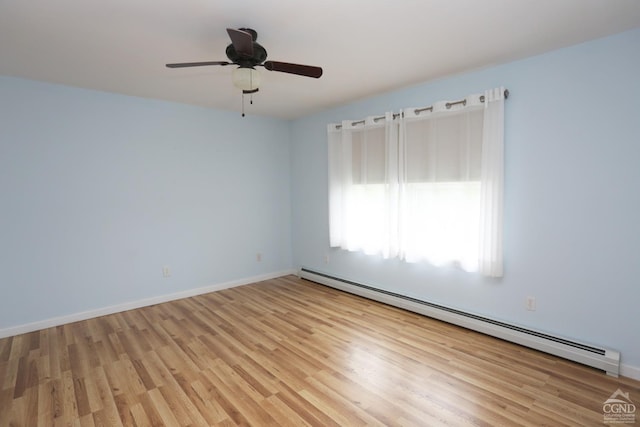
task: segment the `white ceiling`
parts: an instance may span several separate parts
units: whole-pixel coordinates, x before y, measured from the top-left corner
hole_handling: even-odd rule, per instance
[[[229,42],[225,28],[249,27],[258,31],[258,40],[267,50],[271,60],[323,66],[324,74],[319,80],[259,69],[262,75],[261,87],[247,113],[282,118],[295,118],[358,99],[461,72],[506,62],[634,28],[640,27],[640,0],[233,0],[0,0],[0,74],[150,98],[154,98],[240,112],[241,94],[231,83],[231,66],[167,69],[164,63],[227,60],[224,51]]]

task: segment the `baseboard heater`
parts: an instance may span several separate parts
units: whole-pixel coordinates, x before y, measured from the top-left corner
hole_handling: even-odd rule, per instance
[[[619,377],[620,354],[618,351],[593,346],[540,332],[447,307],[379,289],[363,284],[343,279],[302,267],[299,272],[299,277],[311,281],[344,291],[453,324],[570,360],[605,371],[607,375]]]

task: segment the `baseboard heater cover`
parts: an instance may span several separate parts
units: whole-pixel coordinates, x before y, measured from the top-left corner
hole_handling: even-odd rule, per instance
[[[620,366],[620,353],[617,351],[577,342],[481,316],[409,297],[308,269],[303,267],[299,272],[299,277],[321,284],[410,311],[440,320],[554,355],[605,371],[607,375],[618,377]]]

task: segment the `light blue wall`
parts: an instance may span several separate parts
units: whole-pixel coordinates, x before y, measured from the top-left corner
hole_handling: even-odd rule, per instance
[[[286,121],[254,117],[241,118],[239,114],[4,77],[0,77],[0,329],[173,293],[291,269],[290,215],[289,126]],[[170,266],[172,278],[162,278],[162,266]],[[255,262],[257,252],[263,253],[263,261]]]
[[[539,56],[445,79],[375,97],[292,122],[292,188],[294,265],[310,268],[429,301],[620,350],[624,366],[640,368],[640,132],[640,29]],[[408,264],[328,248],[326,124],[344,119],[356,119],[405,107],[430,105],[433,101],[461,98],[502,84],[512,92],[506,104],[505,274],[502,280],[489,280],[453,269],[438,269],[426,264]],[[524,310],[527,295],[537,298],[537,311]],[[324,254],[330,254],[330,262],[325,265]]]

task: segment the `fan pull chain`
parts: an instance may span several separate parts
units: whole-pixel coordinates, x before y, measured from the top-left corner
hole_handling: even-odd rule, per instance
[[[245,117],[245,103],[244,105],[245,97],[245,93],[246,92],[242,91],[242,117]],[[253,93],[254,92],[250,93],[250,104],[253,105]]]
[[[254,89],[253,82],[253,73],[251,72],[249,76],[250,78],[250,86],[252,90]],[[253,92],[251,92],[250,97],[250,103],[252,106],[253,102]]]

